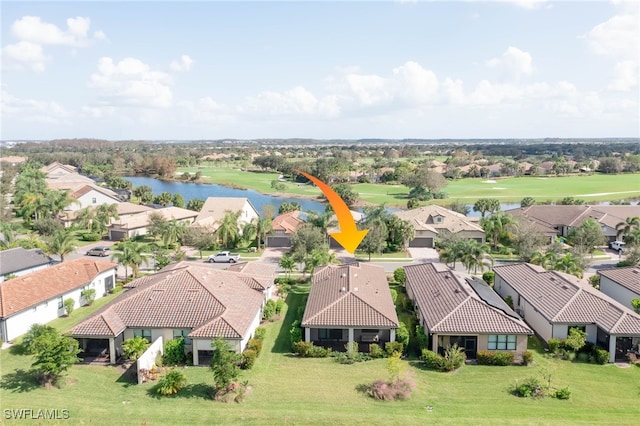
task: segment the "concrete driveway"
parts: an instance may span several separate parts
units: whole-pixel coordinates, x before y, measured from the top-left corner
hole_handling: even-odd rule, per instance
[[[427,263],[438,262],[439,258],[438,254],[436,250],[432,248],[415,247],[411,247],[407,249],[410,253],[414,263]]]
[[[269,247],[271,248],[265,248],[259,260],[264,262],[271,263],[278,263],[281,257],[290,251],[290,248],[286,247],[280,248]]]

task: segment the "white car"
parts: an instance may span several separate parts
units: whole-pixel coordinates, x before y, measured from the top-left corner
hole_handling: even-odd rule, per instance
[[[227,251],[223,251],[214,255],[210,255],[207,260],[211,263],[235,263],[239,261],[240,255],[236,253],[231,253]]]
[[[609,247],[614,250],[619,252],[623,252],[625,248],[625,243],[621,241],[614,241],[609,243]]]

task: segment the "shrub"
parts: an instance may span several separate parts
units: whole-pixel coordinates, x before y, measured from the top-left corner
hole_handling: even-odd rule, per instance
[[[571,395],[571,391],[569,387],[568,386],[559,389],[554,392],[553,396],[558,399],[565,400],[569,399]]]
[[[497,352],[482,350],[477,352],[477,363],[481,365],[507,366],[513,364],[515,358],[514,353],[510,352]]]
[[[69,315],[73,312],[75,304],[75,303],[74,299],[70,298],[68,298],[64,300],[63,305],[67,315]]]
[[[533,354],[532,352],[527,350],[522,353],[523,362],[525,366],[528,365],[530,365],[533,361]]]
[[[404,345],[400,342],[396,341],[394,342],[387,342],[385,345],[385,350],[389,356],[390,356],[397,352],[402,353],[403,353]]]
[[[252,368],[258,355],[258,353],[253,349],[246,349],[242,352],[242,356],[240,366],[243,369],[247,370]]]
[[[86,303],[86,304],[90,306],[95,301],[96,291],[96,290],[92,288],[90,289],[86,289],[81,291],[81,296],[85,299]]]
[[[444,357],[432,351],[427,349],[423,349],[422,352],[421,359],[425,366],[430,369],[441,371],[444,369]]]
[[[21,345],[25,354],[34,354],[35,352],[34,342],[38,340],[39,337],[45,334],[56,335],[56,329],[48,325],[37,324],[33,324],[30,328],[28,332],[24,336]]]
[[[415,332],[419,347],[421,350],[427,348],[428,348],[428,338],[424,331],[423,327],[417,324]]]
[[[596,363],[599,364],[603,365],[608,363],[609,361],[609,352],[605,350],[599,348],[595,348],[594,355]]]
[[[256,339],[263,340],[266,334],[266,328],[264,327],[257,327],[254,333],[254,339]]]
[[[369,353],[371,357],[372,358],[376,359],[377,358],[383,358],[387,355],[385,351],[377,344],[376,345],[375,343],[370,345],[370,349]]]
[[[97,233],[86,233],[82,234],[82,240],[85,241],[97,241],[101,240],[101,235]]]
[[[181,365],[185,363],[186,359],[185,351],[184,350],[185,346],[185,342],[184,337],[180,336],[182,337],[172,339],[167,341],[164,346],[164,351],[163,360],[166,365]]]
[[[516,383],[513,389],[514,394],[520,397],[544,397],[544,390],[541,384],[538,379],[534,377],[531,377],[526,379],[521,383],[516,382]]]
[[[278,299],[275,304],[275,313],[276,315],[280,315],[284,306],[285,303],[283,299]]]
[[[187,381],[186,376],[181,372],[177,370],[172,370],[159,380],[156,390],[159,395],[165,395],[163,396],[173,395],[177,393],[186,385]]]
[[[275,315],[276,311],[276,302],[271,299],[267,301],[263,310],[263,316],[265,320],[269,320],[270,319]]]
[[[569,349],[575,352],[579,350],[585,345],[586,341],[586,332],[575,328],[570,328],[567,339],[564,342],[564,346]]]
[[[331,349],[327,349],[319,346],[316,346],[311,342],[300,341],[293,344],[293,349],[296,354],[302,357],[316,358],[327,357],[331,354]]]
[[[292,324],[291,328],[290,329],[290,341],[293,347],[295,343],[301,341],[302,339],[302,332],[300,326],[300,320],[295,320]]]
[[[395,289],[390,289],[390,290],[392,301],[393,302],[395,306],[397,306],[398,294],[397,290]]]
[[[413,390],[415,389],[415,384],[407,378],[403,379],[399,379],[393,382],[388,382],[381,380],[377,380],[371,384],[366,389],[366,393],[370,396],[375,399],[384,401],[401,400],[409,399]]]
[[[124,356],[132,360],[137,360],[144,352],[149,346],[149,342],[144,338],[140,336],[135,336],[134,338],[128,339],[123,342],[122,347]]]
[[[398,267],[400,268],[395,269],[393,273],[394,280],[398,283],[402,285],[405,285],[406,281],[406,275],[404,270],[402,267]]]
[[[492,287],[493,287],[495,276],[494,272],[490,271],[486,271],[488,272],[484,272],[482,276],[482,279]]]
[[[555,354],[557,354],[564,343],[562,339],[552,338],[550,338],[547,342],[548,348],[550,353]]]
[[[409,331],[406,326],[404,322],[400,322],[399,327],[397,330],[396,334],[396,338],[398,342],[402,343],[403,347],[408,347],[409,343],[410,335]]]
[[[464,348],[459,347],[456,343],[453,346],[449,347],[445,350],[444,361],[443,367],[445,371],[452,371],[461,367],[464,363],[466,359]]]
[[[263,344],[262,340],[254,338],[249,340],[247,344],[247,348],[255,351],[257,355],[259,355],[262,349],[262,344]]]
[[[507,295],[504,299],[505,303],[512,309],[514,309],[513,300],[511,296],[509,295]]]

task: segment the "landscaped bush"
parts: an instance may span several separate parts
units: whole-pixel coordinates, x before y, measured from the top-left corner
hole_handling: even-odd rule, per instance
[[[396,341],[394,342],[387,342],[385,345],[385,350],[389,356],[390,356],[397,352],[399,353],[403,353],[404,345],[400,342]]]
[[[487,271],[483,273],[482,278],[482,279],[492,287],[493,287],[495,276],[494,272],[492,271]]]
[[[181,372],[177,370],[172,370],[159,380],[156,390],[157,393],[164,396],[173,395],[177,393],[186,385],[187,381],[186,376]]]
[[[374,343],[370,345],[370,349],[369,353],[371,357],[375,359],[379,358],[383,358],[387,356],[386,352],[380,347],[380,345]]]
[[[531,377],[526,379],[520,383],[516,382],[513,389],[514,394],[520,397],[536,397],[540,398],[545,396],[545,392],[543,387],[538,379],[534,377]]]
[[[419,325],[416,325],[415,335],[418,342],[419,348],[420,350],[424,349],[428,347],[428,338],[424,331],[423,327]]]
[[[254,333],[254,338],[256,339],[263,340],[266,334],[266,328],[264,327],[257,327]]]
[[[133,360],[137,360],[145,351],[150,345],[148,341],[144,338],[140,336],[134,336],[136,337],[125,340],[122,345],[123,353],[126,358]]]
[[[423,349],[422,352],[421,359],[425,366],[430,369],[441,371],[444,369],[444,357],[432,351],[427,349]]]
[[[609,352],[603,349],[597,348],[596,348],[593,354],[595,359],[595,363],[603,365],[609,363]]]
[[[247,370],[252,368],[258,355],[258,353],[253,349],[245,349],[242,353],[241,363],[240,364],[240,368]]]
[[[398,283],[402,285],[405,285],[406,281],[406,275],[404,269],[405,268],[400,267],[396,269],[395,269],[393,273],[394,280]]]
[[[86,233],[82,234],[82,240],[85,241],[97,241],[101,240],[101,235],[97,233]]]
[[[413,390],[415,389],[415,384],[410,380],[406,378],[400,379],[393,382],[389,382],[382,380],[377,380],[367,387],[366,392],[368,395],[375,399],[384,401],[401,400],[409,399]]]
[[[298,341],[293,344],[293,352],[302,357],[316,358],[327,357],[331,354],[331,349],[327,349],[319,346],[316,346],[311,342]]]
[[[275,313],[276,315],[280,315],[284,307],[285,303],[283,299],[278,299],[275,304]]]
[[[509,295],[507,295],[504,299],[505,303],[512,309],[514,309],[513,300],[511,296]]]
[[[333,352],[333,355],[337,362],[341,364],[354,364],[354,363],[367,361],[373,359],[369,354],[357,352],[349,351],[347,352]]]
[[[96,290],[92,288],[90,289],[86,289],[81,291],[81,296],[84,298],[87,305],[92,305],[95,300],[96,294]]]
[[[533,354],[532,352],[527,350],[522,353],[523,362],[525,366],[532,364],[533,360]]]
[[[184,337],[179,337],[167,341],[164,346],[164,351],[163,360],[165,365],[181,365],[185,363],[186,359],[185,350],[184,352],[185,344]]]
[[[271,299],[267,301],[263,310],[263,316],[265,320],[269,320],[275,315],[276,311],[276,302]]]
[[[512,364],[514,360],[514,354],[511,352],[497,352],[482,350],[477,352],[477,363],[480,365],[488,365],[503,366],[507,366]]]
[[[400,322],[399,327],[397,330],[396,335],[397,342],[401,343],[404,347],[408,347],[409,343],[410,335],[409,331],[406,326],[405,322]]]
[[[550,353],[555,354],[557,354],[564,344],[564,340],[555,338],[550,338],[547,342],[548,348]]]
[[[73,312],[75,304],[75,300],[72,298],[68,298],[64,300],[63,305],[64,308],[67,315],[67,316],[71,314]]]
[[[568,387],[561,388],[555,391],[553,395],[554,397],[558,399],[565,400],[569,399],[571,395],[571,391],[569,387],[567,386]]]
[[[255,351],[257,355],[259,355],[262,349],[262,344],[263,344],[262,340],[255,338],[249,340],[247,344],[247,348]]]
[[[456,343],[450,347],[445,350],[444,360],[444,366],[443,364],[444,371],[452,371],[461,367],[464,363],[466,359],[464,348],[459,347]]]

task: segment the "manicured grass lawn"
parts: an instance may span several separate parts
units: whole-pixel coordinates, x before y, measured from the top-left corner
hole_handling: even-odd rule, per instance
[[[568,196],[584,199],[586,201],[601,201],[634,198],[640,197],[640,174],[603,175],[595,174],[580,176],[496,178],[494,183],[488,183],[488,179],[463,179],[449,182],[443,190],[448,193],[448,199],[432,201],[438,204],[447,204],[456,198],[470,204],[481,198],[497,198],[504,202],[518,202],[526,196],[531,196],[539,202],[556,201]],[[284,182],[286,190],[282,193],[276,192],[270,186],[272,181],[278,178],[278,173],[249,172],[231,168],[213,167],[200,168],[181,168],[180,172],[187,171],[192,174],[198,171],[202,172],[204,182],[243,187],[274,195],[284,195],[317,196],[321,193],[315,186]],[[405,206],[409,189],[402,185],[364,184],[355,184],[354,188],[360,195],[361,200],[369,203],[380,204],[384,203],[388,206]]]
[[[289,326],[309,286],[293,286],[283,320],[268,324],[263,350],[253,369],[242,376],[253,388],[244,403],[225,404],[213,402],[207,396],[213,381],[208,368],[192,367],[182,369],[189,379],[187,390],[172,398],[157,398],[151,392],[153,384],[135,385],[122,380],[120,371],[113,367],[89,366],[74,366],[69,375],[70,383],[61,389],[46,390],[38,387],[19,372],[29,368],[31,357],[14,355],[9,349],[1,352],[2,382],[0,393],[3,409],[28,408],[69,408],[72,423],[113,424],[324,424],[411,425],[434,424],[617,424],[634,424],[638,418],[638,397],[640,393],[640,367],[620,369],[613,365],[602,366],[547,359],[539,353],[535,353],[535,365],[526,367],[463,366],[459,371],[447,374],[422,370],[415,361],[405,361],[406,371],[417,382],[417,388],[411,400],[396,402],[377,402],[358,392],[358,386],[387,376],[385,359],[350,365],[339,365],[332,359],[298,359],[288,354]],[[562,401],[550,398],[540,400],[516,398],[508,392],[515,380],[539,375],[542,368],[551,372],[553,387],[569,386],[573,392],[570,400]],[[425,406],[432,406],[434,411],[427,411]]]

